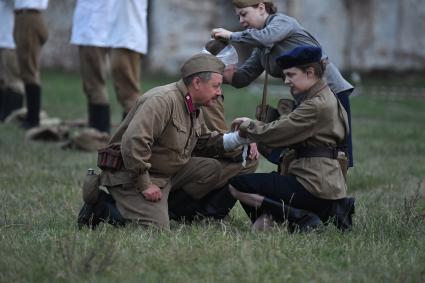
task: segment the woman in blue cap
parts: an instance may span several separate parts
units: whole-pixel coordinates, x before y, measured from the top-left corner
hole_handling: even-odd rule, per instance
[[[225,39],[231,42],[236,42],[248,44],[254,47],[252,54],[243,65],[234,72],[225,72],[225,80],[233,86],[239,88],[247,86],[258,77],[259,77],[264,70],[274,77],[280,78],[282,75],[282,69],[275,61],[276,57],[297,47],[306,45],[320,47],[319,42],[299,24],[297,20],[282,13],[277,13],[277,9],[271,0],[233,0],[236,13],[239,18],[240,23],[246,30],[239,32],[232,32],[222,28],[214,28],[211,33],[214,38],[221,39]],[[327,60],[327,56],[323,54],[323,59],[327,61],[326,65],[326,70],[324,75],[331,90],[335,93],[347,112],[351,128],[349,96],[353,90],[353,86],[344,79],[334,64]],[[348,166],[353,167],[351,130],[347,140],[347,148],[350,165]]]
[[[239,200],[254,224],[254,228],[261,229],[268,227],[271,220],[292,222],[286,215],[292,208],[306,210],[317,215],[323,223],[333,222],[339,229],[344,231],[350,229],[352,225],[352,215],[354,211],[354,198],[347,198],[347,186],[342,166],[339,162],[340,146],[348,136],[349,129],[347,113],[326,83],[322,78],[327,69],[322,60],[322,52],[319,47],[307,46],[299,46],[283,54],[276,59],[276,63],[283,71],[285,78],[285,84],[289,86],[292,94],[298,105],[292,112],[276,121],[267,124],[247,118],[238,118],[234,120],[232,126],[239,131],[240,136],[252,142],[262,143],[271,148],[287,147],[291,149],[292,160],[286,163],[280,174],[274,173],[261,173],[247,174],[234,177],[229,180],[231,194]],[[311,216],[308,223],[296,222],[303,229],[317,226],[317,222],[311,222]]]

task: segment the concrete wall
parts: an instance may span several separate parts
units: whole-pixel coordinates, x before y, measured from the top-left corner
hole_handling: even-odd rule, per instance
[[[367,71],[377,69],[407,70],[412,69],[425,70],[425,2],[421,0],[388,0],[384,1],[370,0],[275,0],[279,10],[298,19],[303,26],[319,40],[330,57],[341,69]],[[190,0],[169,0],[165,1],[151,0],[149,17],[150,33],[150,41],[149,56],[143,60],[149,70],[176,73],[183,61],[200,50],[208,39],[210,30],[215,27],[226,27],[232,30],[241,29],[230,0],[212,0],[208,1]],[[77,48],[69,44],[73,11],[76,0],[51,0],[45,17],[50,31],[50,38],[43,51],[42,61],[44,66],[74,70],[78,69],[78,57]]]
[[[78,48],[69,44],[71,33],[73,12],[75,5],[75,0],[50,0],[49,3],[48,10],[43,14],[49,31],[49,37],[47,42],[42,51],[42,64],[50,68],[59,68],[67,70],[77,70],[79,66]]]

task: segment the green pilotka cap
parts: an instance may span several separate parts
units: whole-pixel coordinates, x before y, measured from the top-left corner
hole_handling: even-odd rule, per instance
[[[271,0],[232,0],[234,6],[238,8],[243,8],[248,7],[262,3],[267,3],[265,2],[273,3],[273,1]]]
[[[182,78],[185,78],[196,73],[205,72],[211,72],[218,73],[223,75],[224,70],[225,66],[223,62],[216,57],[210,54],[201,53],[194,56],[189,59],[185,62],[181,68],[181,74]]]

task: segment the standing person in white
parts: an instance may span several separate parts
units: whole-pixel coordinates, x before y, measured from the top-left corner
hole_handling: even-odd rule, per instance
[[[24,87],[19,75],[19,70],[16,57],[15,44],[13,37],[14,17],[14,4],[13,0],[0,0],[0,17],[1,21],[0,28],[0,121],[4,121],[9,114],[15,110],[21,108],[23,103]]]
[[[83,89],[88,101],[88,120],[89,126],[103,132],[110,132],[110,110],[106,86],[107,58],[109,57],[113,82],[117,98],[123,109],[123,117],[127,114],[138,98],[140,91],[140,71],[141,55],[147,53],[148,39],[147,32],[147,0],[77,0],[73,21],[71,43],[79,46],[80,67],[83,84]]]
[[[48,0],[15,0],[15,17],[13,34],[16,45],[16,49],[21,77],[24,82],[25,86],[27,113],[26,119],[21,126],[26,129],[39,126],[39,116],[41,105],[41,101],[42,93],[40,77],[40,57],[41,49],[48,37],[48,32],[42,16],[42,11],[48,8]]]

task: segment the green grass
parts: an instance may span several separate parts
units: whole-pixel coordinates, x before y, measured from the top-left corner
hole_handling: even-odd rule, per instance
[[[78,230],[74,221],[82,203],[80,192],[81,180],[88,167],[95,167],[96,154],[61,150],[57,144],[26,141],[24,132],[12,125],[0,124],[0,238],[0,282],[424,282],[425,278],[425,197],[424,181],[425,171],[425,145],[424,140],[425,100],[364,96],[352,97],[353,127],[356,167],[349,172],[349,191],[357,200],[354,230],[341,235],[333,226],[326,226],[320,233],[290,234],[282,227],[276,227],[271,232],[255,234],[251,233],[248,220],[239,205],[232,210],[230,219],[224,222],[206,221],[188,225],[173,222],[171,232],[160,232],[135,226],[117,229],[103,224],[97,231]],[[44,90],[43,104],[50,116],[71,119],[85,117],[86,105],[78,75],[49,72],[43,76]],[[245,94],[246,90],[236,90],[225,86],[227,117],[250,116],[260,97]],[[142,89],[173,81],[165,77],[147,77],[142,80]],[[110,87],[114,123],[119,123],[121,113]],[[259,172],[273,171],[274,166],[262,160]]]

